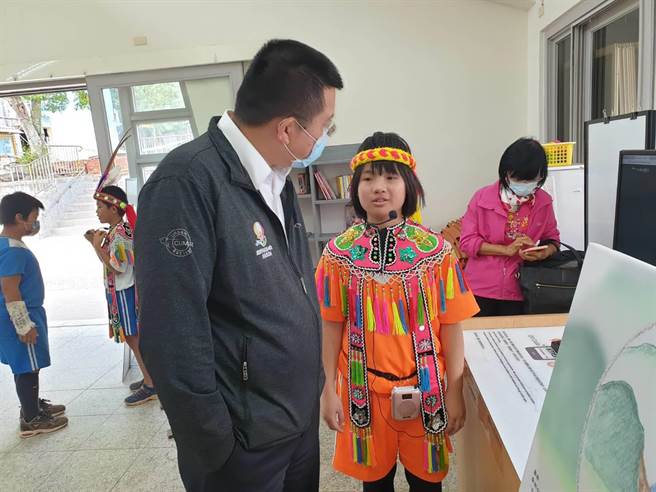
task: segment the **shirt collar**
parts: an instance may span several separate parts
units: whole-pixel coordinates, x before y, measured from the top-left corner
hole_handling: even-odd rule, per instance
[[[218,127],[222,132],[235,151],[241,163],[248,173],[255,188],[260,189],[267,183],[275,183],[274,190],[279,194],[284,186],[285,180],[291,169],[279,170],[275,170],[271,168],[262,156],[236,125],[230,116],[227,109],[218,122]]]

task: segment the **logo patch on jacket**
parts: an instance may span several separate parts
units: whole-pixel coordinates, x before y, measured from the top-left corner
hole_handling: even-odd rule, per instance
[[[267,246],[268,241],[266,236],[264,230],[263,226],[257,221],[253,225],[253,231],[256,238],[255,245],[258,248],[255,254],[263,259],[265,259],[272,256],[272,246],[270,245]]]
[[[193,242],[190,235],[186,229],[180,228],[171,231],[164,237],[160,238],[160,243],[164,245],[170,254],[177,257],[185,257],[192,254]]]

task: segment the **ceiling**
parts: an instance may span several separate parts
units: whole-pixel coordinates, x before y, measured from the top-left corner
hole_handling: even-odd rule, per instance
[[[534,0],[486,0],[495,3],[500,4],[519,9],[527,11],[537,2]]]

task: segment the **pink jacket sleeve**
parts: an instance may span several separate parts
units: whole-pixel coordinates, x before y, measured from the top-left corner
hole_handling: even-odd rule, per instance
[[[545,230],[542,237],[540,239],[541,242],[545,242],[549,240],[552,240],[560,242],[560,235],[556,220],[554,211],[553,204],[549,204],[545,211],[546,215],[545,226]]]
[[[460,243],[460,248],[467,257],[474,257],[478,256],[479,251],[485,239],[480,235],[478,222],[479,218],[478,193],[474,195],[469,204],[465,215],[462,220]]]

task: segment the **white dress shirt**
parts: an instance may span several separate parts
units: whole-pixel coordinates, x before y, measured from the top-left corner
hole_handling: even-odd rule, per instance
[[[291,167],[283,170],[274,170],[245,136],[230,117],[226,109],[217,125],[233,148],[250,177],[256,189],[260,192],[268,206],[278,217],[286,236],[284,212],[280,195],[284,186]]]

